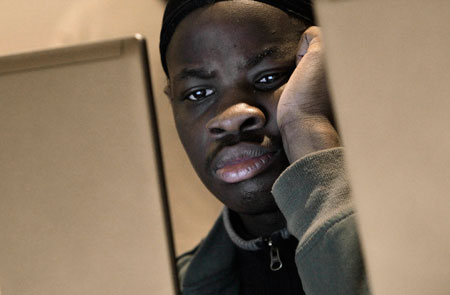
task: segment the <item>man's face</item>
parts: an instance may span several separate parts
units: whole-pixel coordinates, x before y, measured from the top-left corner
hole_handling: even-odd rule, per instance
[[[257,2],[243,1],[225,1],[197,10],[186,17],[178,26],[169,45],[167,56],[170,83],[169,90],[177,129],[182,142],[195,169],[202,181],[215,196],[231,209],[239,213],[252,214],[268,213],[278,210],[271,194],[271,188],[275,180],[288,165],[276,121],[277,105],[282,89],[295,67],[295,55],[302,25],[277,8]]]

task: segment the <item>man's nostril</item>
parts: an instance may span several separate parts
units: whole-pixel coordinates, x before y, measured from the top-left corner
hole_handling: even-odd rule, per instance
[[[254,127],[257,123],[257,122],[256,118],[252,117],[248,118],[242,123],[242,124],[240,129],[245,131],[245,130],[254,128]]]
[[[264,120],[261,118],[256,116],[252,116],[248,118],[241,124],[240,129],[242,131],[246,131],[255,130],[263,127],[264,123]]]

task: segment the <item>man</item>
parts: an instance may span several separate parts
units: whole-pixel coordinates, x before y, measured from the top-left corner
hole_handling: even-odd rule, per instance
[[[225,206],[223,213],[205,240],[195,249],[178,259],[183,294],[367,294],[368,291],[348,186],[343,168],[342,151],[333,121],[325,79],[322,42],[319,28],[310,25],[314,22],[309,2],[268,0],[260,1],[240,0],[232,1],[170,0],[166,9],[161,36],[161,57],[168,79],[167,93],[170,98],[179,135],[194,168],[205,185]]]

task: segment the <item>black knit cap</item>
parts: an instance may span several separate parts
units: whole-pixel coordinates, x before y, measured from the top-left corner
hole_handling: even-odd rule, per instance
[[[166,51],[173,34],[178,24],[190,13],[197,9],[210,4],[223,1],[231,1],[229,0],[169,0],[165,10],[160,37],[160,52],[162,65],[166,74],[168,74],[166,59]],[[304,21],[309,25],[314,25],[315,21],[312,7],[311,0],[252,0],[255,1],[264,3],[278,8]]]

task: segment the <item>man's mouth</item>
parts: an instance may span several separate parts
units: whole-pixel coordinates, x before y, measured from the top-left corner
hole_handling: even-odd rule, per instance
[[[236,146],[224,148],[219,154],[219,159],[217,162],[215,172],[216,176],[221,180],[228,183],[234,183],[243,181],[251,178],[265,171],[272,163],[275,155],[275,152],[251,145],[240,144]]]

